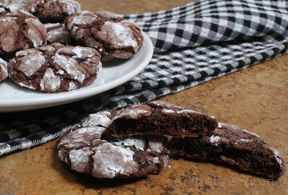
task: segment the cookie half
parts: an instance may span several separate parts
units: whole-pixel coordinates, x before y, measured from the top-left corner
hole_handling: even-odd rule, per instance
[[[82,47],[65,46],[60,44],[53,44],[33,49],[24,50],[16,53],[16,57],[9,61],[9,74],[12,81],[21,86],[31,89],[49,93],[75,90],[90,85],[96,78],[98,73],[102,66],[100,59],[100,54],[92,48]]]
[[[264,177],[271,179],[277,179],[285,172],[284,160],[280,157],[278,152],[256,134],[252,133],[234,126],[220,123],[213,133],[212,135],[198,138],[192,138],[176,139],[174,138],[168,142],[167,147],[170,151],[172,156],[177,157],[177,156],[205,161],[210,161],[228,165],[235,167],[239,170],[252,173]]]
[[[195,111],[190,109],[184,109],[162,102],[156,101],[145,104],[141,104],[129,106],[122,109],[115,109],[112,121],[104,135],[115,137],[123,137],[139,135],[166,136],[181,137],[197,137],[209,134],[214,131],[217,126],[216,120],[208,116]]]
[[[80,124],[71,127],[67,129],[68,133],[63,137],[62,137],[57,146],[59,158],[70,166],[72,170],[82,173],[89,174],[97,178],[106,178],[110,179],[115,178],[132,178],[145,176],[149,174],[157,174],[168,165],[168,160],[167,151],[160,142],[149,140],[142,138],[129,138],[115,141],[108,141],[101,138],[102,134],[110,122],[111,118],[111,113],[108,111],[104,111],[90,116]]]

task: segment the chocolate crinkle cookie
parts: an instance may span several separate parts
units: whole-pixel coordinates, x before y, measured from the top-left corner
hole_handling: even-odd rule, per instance
[[[102,133],[105,131],[111,120],[112,114],[110,111],[104,111],[91,115],[80,124],[78,124],[67,129],[68,133],[61,139],[57,146],[59,158],[70,166],[72,170],[82,173],[89,174],[97,178],[124,178],[139,177],[158,173],[168,165],[168,160],[167,151],[160,142],[142,138],[130,138],[113,141],[108,141],[104,139],[101,139]]]
[[[69,44],[71,42],[71,38],[70,34],[65,27],[65,25],[60,23],[47,23],[45,25],[47,32],[47,42],[50,43],[56,43]]]
[[[0,82],[6,79],[8,76],[7,68],[8,64],[7,62],[0,58]]]
[[[183,157],[187,159],[194,159],[204,161],[209,161],[229,165],[236,168],[241,171],[247,172],[271,179],[276,179],[283,175],[285,168],[284,163],[278,152],[257,135],[246,130],[230,125],[219,123],[219,126],[214,131],[212,135],[206,136],[202,136],[198,138],[172,138],[166,145],[170,152],[171,157]]]
[[[0,53],[9,53],[24,49],[42,46],[42,45],[46,44],[47,36],[46,28],[44,26],[37,18],[27,12],[23,11],[18,11],[20,12],[12,13],[6,12],[0,13]]]
[[[279,155],[277,151],[270,146],[257,135],[237,127],[216,122],[215,127],[215,120],[209,117],[189,109],[185,109],[163,102],[155,101],[149,103],[130,106],[120,109],[121,108],[103,111],[91,115],[80,123],[67,129],[67,133],[61,139],[58,145],[58,155],[61,160],[65,162],[74,170],[78,172],[90,174],[98,178],[117,178],[138,177],[161,172],[168,164],[168,155],[172,158],[184,157],[184,159],[198,160],[221,163],[235,167],[239,170],[271,179],[277,179],[284,173],[285,169],[283,160]],[[198,132],[202,129],[202,133]]]
[[[131,58],[134,54],[138,52],[141,47],[143,43],[143,36],[139,26],[132,21],[124,20],[122,15],[116,14],[111,12],[101,11],[95,13],[86,11],[75,14],[67,18],[66,23],[66,27],[70,32],[72,37],[81,44],[86,45],[84,46],[92,47],[100,51],[104,56],[106,55],[118,58],[126,59]]]
[[[112,110],[114,111],[114,116],[112,121],[106,131],[104,135],[115,137],[120,137],[142,135],[163,136],[186,137],[198,137],[202,135],[206,135],[211,133],[217,126],[216,120],[210,117],[190,109],[184,109],[159,102],[154,101],[146,104],[140,104],[129,106],[125,108]]]
[[[100,54],[95,49],[84,47],[63,46],[62,44],[53,44],[33,49],[24,50],[16,53],[16,57],[10,60],[8,69],[11,80],[18,85],[28,88],[45,92],[54,92],[69,91],[81,88],[90,85],[96,78],[98,73],[102,66],[100,60]]]
[[[41,21],[46,22],[62,22],[67,16],[71,15],[80,11],[80,6],[78,2],[73,0],[4,0],[4,6],[12,12],[23,10],[27,11],[31,13],[40,19]]]

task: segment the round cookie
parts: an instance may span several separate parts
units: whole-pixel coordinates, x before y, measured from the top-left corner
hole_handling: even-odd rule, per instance
[[[20,11],[16,13],[12,13],[6,12],[0,13],[0,53],[9,53],[24,49],[41,46],[46,44],[47,36],[46,28],[44,26],[37,18],[27,12],[24,11]]]
[[[7,62],[0,58],[0,82],[6,79],[8,76],[7,68],[8,64]]]
[[[66,26],[72,37],[77,41],[82,44],[86,46],[95,48],[105,55],[110,55],[117,58],[127,59],[132,57],[141,47],[143,43],[143,37],[140,29],[138,25],[132,21],[124,20],[121,15],[115,14],[111,12],[107,12],[101,11],[94,13],[85,11],[80,13],[75,14],[67,18],[66,22]]]
[[[64,20],[67,16],[71,15],[80,11],[80,6],[78,2],[73,0],[19,0],[4,0],[4,6],[8,9],[13,12],[21,10],[23,10],[27,11],[31,13],[40,19],[41,21],[46,22],[60,22]]]
[[[65,25],[60,23],[47,23],[45,25],[47,32],[47,42],[50,43],[58,43],[69,44],[71,41],[71,37],[69,33],[65,27]]]
[[[89,174],[97,178],[128,178],[145,176],[149,174],[154,174],[159,172],[168,165],[168,160],[167,151],[160,142],[147,140],[143,138],[131,138],[115,141],[108,141],[100,138],[101,136],[110,122],[112,115],[111,111],[104,111],[91,115],[80,124],[71,127],[67,129],[68,133],[60,140],[57,147],[58,149],[58,157],[70,166],[72,170],[82,173]]]
[[[95,49],[84,47],[63,46],[63,45],[57,43],[33,49],[24,50],[16,53],[16,57],[10,60],[8,69],[11,80],[18,85],[28,88],[45,92],[58,92],[75,90],[90,85],[96,78],[98,73],[102,66],[100,59],[100,54]]]

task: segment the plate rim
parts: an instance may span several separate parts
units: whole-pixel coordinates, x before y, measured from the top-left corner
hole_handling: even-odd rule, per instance
[[[60,92],[58,96],[54,96],[53,98],[49,97],[43,97],[31,100],[31,98],[6,100],[4,99],[0,100],[0,111],[1,113],[1,108],[5,109],[18,107],[35,106],[50,104],[52,105],[53,104],[64,105],[60,102],[65,102],[69,103],[74,102],[91,97],[91,96],[103,93],[123,84],[130,80],[136,76],[144,70],[151,60],[153,56],[154,52],[154,46],[151,40],[148,35],[144,32],[142,32],[144,40],[143,43],[147,45],[148,50],[146,55],[141,64],[134,69],[123,77],[114,80],[106,84],[97,86],[96,92],[94,87],[90,88],[84,88],[72,91],[66,92]],[[30,108],[26,110],[31,110]],[[53,95],[56,93],[52,94]]]

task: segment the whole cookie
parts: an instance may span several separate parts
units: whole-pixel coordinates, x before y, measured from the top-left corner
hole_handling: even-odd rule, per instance
[[[8,63],[2,59],[0,57],[0,82],[6,79],[8,75],[7,69]]]
[[[97,51],[91,48],[83,47],[64,46],[60,44],[54,44],[32,49],[24,50],[16,53],[16,57],[10,60],[8,69],[11,80],[17,84],[24,87],[45,92],[60,92],[73,90],[84,87],[92,83],[96,78],[98,73],[101,68],[100,55]]]
[[[20,50],[34,47],[38,47],[46,44],[47,36],[46,28],[44,26],[37,18],[27,12],[23,11],[18,11],[20,12],[12,13],[6,12],[0,13],[0,53],[7,53],[14,52]]]
[[[50,43],[58,43],[69,44],[71,41],[71,37],[69,33],[65,27],[65,25],[60,23],[47,23],[45,25],[47,32],[47,42]]]
[[[4,0],[4,6],[12,12],[23,10],[27,11],[38,17],[41,21],[46,22],[60,22],[64,20],[67,16],[71,15],[80,11],[80,6],[78,2],[73,0]]]
[[[95,48],[100,51],[104,55],[110,55],[117,58],[121,58],[125,59],[130,58],[139,51],[143,43],[143,37],[141,31],[139,27],[136,23],[127,20],[123,20],[121,15],[115,14],[111,12],[105,12],[103,11],[94,13],[85,11],[80,13],[75,14],[67,18],[66,23],[66,27],[70,32],[73,38],[83,45]]]
[[[57,146],[59,158],[70,166],[72,170],[82,173],[90,174],[95,177],[100,178],[128,178],[145,176],[149,174],[158,173],[168,165],[168,156],[166,155],[167,151],[160,142],[138,138],[131,138],[115,141],[108,141],[100,138],[101,136],[110,122],[111,112],[107,111],[103,111],[96,114],[91,115],[80,124],[71,127],[67,129],[68,133],[63,137],[62,137]]]

